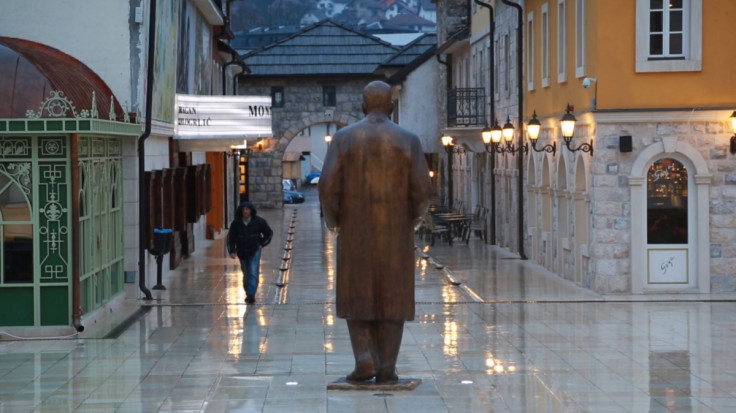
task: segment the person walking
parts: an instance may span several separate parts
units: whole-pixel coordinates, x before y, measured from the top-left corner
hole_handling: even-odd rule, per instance
[[[242,202],[235,212],[235,218],[231,224],[227,237],[227,245],[230,258],[239,258],[243,275],[243,284],[246,294],[245,302],[249,304],[255,303],[255,296],[259,283],[261,249],[271,242],[273,232],[266,220],[258,215],[254,205],[249,202]]]
[[[375,384],[393,384],[398,382],[396,363],[402,338],[404,322],[415,319],[414,257],[414,227],[427,208],[432,190],[427,166],[419,138],[390,120],[393,109],[391,86],[384,82],[375,81],[368,84],[363,91],[365,118],[336,132],[328,150],[318,185],[319,194],[327,227],[337,233],[336,307],[338,317],[346,319],[355,361],[355,370],[346,376],[347,382],[362,383],[375,379]]]

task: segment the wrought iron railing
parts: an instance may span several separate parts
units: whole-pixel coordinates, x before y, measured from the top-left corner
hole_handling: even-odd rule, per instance
[[[480,126],[486,124],[486,111],[485,88],[459,88],[448,91],[447,104],[447,122],[449,127],[458,126]]]

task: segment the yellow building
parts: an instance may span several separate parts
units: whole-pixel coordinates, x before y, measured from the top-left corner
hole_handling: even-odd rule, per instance
[[[453,42],[450,35],[438,49],[450,58],[452,77],[448,88],[475,87],[485,88],[488,124],[498,119],[503,126],[507,115],[516,132],[512,145],[482,146],[478,130],[482,125],[461,130],[444,129],[474,156],[464,155],[468,166],[455,172],[455,196],[495,209],[489,218],[496,243],[536,262],[564,278],[601,293],[727,292],[736,290],[736,174],[731,116],[736,108],[736,86],[730,80],[735,56],[726,18],[736,15],[736,2],[728,0],[642,0],[626,1],[582,0],[474,1],[467,3],[469,36]],[[540,122],[538,141],[531,143],[528,123]],[[563,116],[575,126],[565,140],[561,126]],[[462,5],[451,1],[445,10]]]

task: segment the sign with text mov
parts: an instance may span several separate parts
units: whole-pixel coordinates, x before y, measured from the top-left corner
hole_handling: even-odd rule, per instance
[[[176,112],[175,139],[206,139],[256,137],[272,137],[271,96],[222,96],[186,95],[176,94]]]

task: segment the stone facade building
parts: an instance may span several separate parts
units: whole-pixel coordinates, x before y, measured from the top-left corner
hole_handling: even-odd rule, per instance
[[[215,95],[233,75],[217,48],[227,48],[222,39],[227,37],[226,9],[220,0],[170,2],[101,0],[94,2],[63,4],[51,1],[5,3],[0,19],[0,145],[0,188],[0,304],[0,328],[17,336],[75,336],[89,324],[105,325],[123,313],[118,311],[125,299],[153,298],[147,286],[158,266],[152,253],[155,228],[176,220],[170,248],[162,250],[172,268],[206,236],[206,199],[219,198],[221,207],[227,191],[211,191],[206,153],[176,149],[176,94]],[[222,212],[216,229],[221,230]],[[173,184],[174,172],[180,180]]]
[[[488,96],[485,122],[504,124],[507,115],[516,132],[510,148],[503,143],[498,146],[504,153],[486,154],[493,146],[484,147],[479,137],[484,124],[452,125],[449,120],[444,131],[454,137],[452,195],[469,209],[476,205],[489,209],[489,242],[513,251],[568,280],[601,293],[688,293],[731,292],[736,290],[736,270],[733,245],[736,232],[736,215],[730,187],[734,182],[731,158],[736,146],[729,148],[730,119],[736,103],[727,71],[733,56],[706,43],[726,35],[719,25],[703,24],[735,9],[729,1],[672,3],[665,9],[641,0],[624,5],[592,0],[529,1],[448,2],[438,9],[438,33],[461,32],[454,23],[467,11],[469,36],[451,38],[437,49],[453,63],[445,66],[451,83],[448,89],[483,88]],[[567,113],[576,119],[574,132],[565,138],[560,122]],[[540,124],[538,140],[531,144],[528,125],[532,119]],[[518,6],[523,10],[522,25],[518,23]],[[657,31],[661,21],[664,35]]]
[[[251,144],[247,158],[249,198],[257,206],[269,208],[282,207],[282,159],[289,143],[299,134],[311,128],[330,127],[332,131],[362,119],[362,89],[372,80],[382,80],[394,85],[395,99],[401,106],[402,86],[413,70],[429,60],[436,45],[435,34],[424,34],[405,46],[396,46],[383,41],[376,37],[329,20],[325,20],[307,27],[290,37],[258,50],[246,54],[242,57],[252,72],[239,78],[238,95],[279,96],[280,104],[272,105],[273,136]],[[395,110],[394,117],[403,126],[422,125],[423,113],[407,113],[399,119],[400,110]],[[425,87],[429,92],[427,99],[431,102],[435,100],[432,87]],[[438,135],[436,129],[425,133],[435,139]],[[352,50],[352,54],[344,54],[347,49]],[[425,82],[432,82],[432,78],[425,78]],[[424,149],[431,150],[431,145],[426,145]]]

